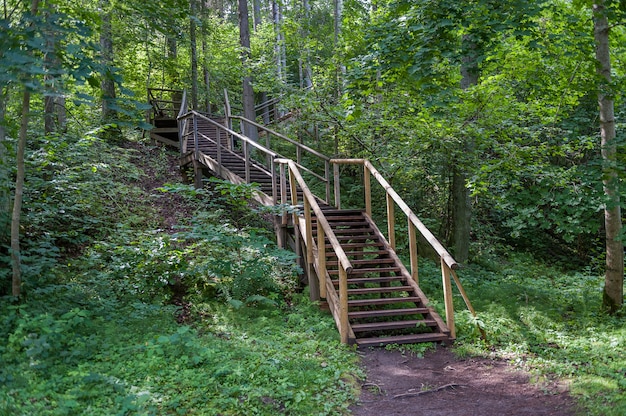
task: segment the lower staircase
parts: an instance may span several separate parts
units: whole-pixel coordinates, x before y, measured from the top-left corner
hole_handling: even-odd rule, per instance
[[[451,341],[450,332],[441,318],[428,304],[428,299],[413,280],[409,273],[376,226],[362,210],[340,210],[329,208],[323,208],[325,217],[353,266],[352,270],[348,277],[348,312],[349,324],[355,337],[352,341],[361,346],[376,346],[388,344]],[[338,260],[328,241],[324,251],[329,279],[334,289],[338,291],[339,281]],[[316,220],[314,216],[313,235],[317,234]]]

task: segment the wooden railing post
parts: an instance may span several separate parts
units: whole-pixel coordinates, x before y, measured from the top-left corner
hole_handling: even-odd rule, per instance
[[[326,192],[326,201],[325,201],[329,206],[331,202],[330,178],[330,162],[326,159],[324,162],[324,173]]]
[[[270,150],[271,152],[270,135],[268,134],[266,134],[266,149]],[[266,161],[268,168],[271,164],[271,156],[268,154],[266,154]]]
[[[395,251],[396,250],[395,227],[395,220],[394,203],[393,199],[389,193],[386,193],[387,215],[388,237],[391,248]]]
[[[278,204],[278,198],[279,200],[278,191],[278,187],[276,175],[276,167],[274,158],[270,158],[270,169],[272,184],[272,200],[274,205]]]
[[[340,332],[341,342],[345,344],[349,343],[348,318],[348,300],[347,277],[347,273],[343,266],[340,263],[339,268],[339,291],[340,315],[339,319],[340,323]]]
[[[446,323],[450,331],[450,335],[452,338],[456,338],[455,333],[454,310],[450,275],[451,271],[442,257],[440,260],[442,276],[444,300],[445,304]]]
[[[296,149],[296,161],[299,166],[302,162],[302,148],[299,146],[297,146]],[[301,134],[298,134],[298,142],[301,144],[303,144],[303,140]]]
[[[307,266],[307,275],[309,284],[310,298],[311,301],[318,301],[320,297],[319,279],[315,279],[315,271],[313,267],[314,260],[313,249],[312,223],[311,206],[308,199],[305,195],[303,201],[304,210],[306,233]]]
[[[194,148],[194,158],[197,160],[199,156],[199,142],[198,144],[197,118],[195,114],[195,112],[192,117],[193,128]]]
[[[216,129],[217,137],[217,162],[221,169],[222,166],[222,152],[221,133],[220,129]]]
[[[364,168],[364,178],[363,178],[365,198],[365,211],[367,215],[371,218],[372,214],[371,190],[370,177],[370,172],[368,166],[365,164],[363,164]]]
[[[300,263],[298,264],[303,268],[307,266],[302,263],[301,237],[301,233],[299,227],[298,214],[295,208],[298,204],[297,191],[297,183],[296,179],[293,174],[289,170],[289,183],[291,196],[292,214],[292,221],[294,229],[294,240],[296,256],[297,256]]]
[[[280,162],[280,184],[281,204],[284,206],[287,202],[287,197],[286,174],[286,166],[284,162]],[[282,226],[286,226],[288,222],[287,219],[287,215],[286,211],[283,211],[282,218]]]
[[[320,221],[317,221],[317,239],[318,261],[318,272],[319,288],[320,298],[324,299],[327,297],[326,290],[326,260],[325,237],[325,233]]]
[[[408,222],[409,248],[410,252],[411,276],[416,283],[419,283],[418,276],[418,248],[417,244],[416,231],[415,227],[409,217]]]
[[[244,140],[242,141],[244,157],[245,175],[245,179],[246,183],[250,184],[250,152],[248,146],[248,142]]]
[[[198,139],[197,122],[197,116],[195,112],[193,112],[193,126],[194,148],[194,156],[193,160],[194,172],[194,186],[198,189],[202,188],[202,167],[198,161],[200,156]]]
[[[340,177],[339,166],[336,162],[333,165],[333,174],[334,194],[334,198],[335,206],[337,209],[341,209],[340,185]]]

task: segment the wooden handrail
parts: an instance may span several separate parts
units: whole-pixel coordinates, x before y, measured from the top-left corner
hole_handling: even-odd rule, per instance
[[[444,259],[447,266],[454,270],[458,269],[459,265],[449,253],[425,225],[421,221],[385,179],[369,161],[365,159],[332,159],[330,164],[361,164],[376,178],[379,183],[385,190],[387,194],[400,208],[410,221],[418,230],[435,251],[440,258]],[[370,196],[366,196],[366,201],[369,197],[371,202],[371,193]],[[371,216],[371,212],[367,213]]]
[[[302,191],[303,197],[307,244],[307,262],[313,264],[313,237],[310,210],[314,211],[317,221],[318,232],[315,244],[318,250],[317,261],[317,266],[320,290],[320,294],[324,294],[325,290],[327,273],[325,257],[325,238],[328,240],[338,260],[339,268],[339,311],[340,333],[342,342],[347,344],[349,331],[348,312],[347,278],[354,268],[329,224],[315,197],[308,187],[300,173],[297,165],[293,160],[283,158],[274,160],[281,165],[287,165],[290,177],[291,186],[292,204],[296,205],[297,194],[295,185],[299,186]]]
[[[181,99],[181,104],[178,115],[177,114],[177,119],[181,118],[182,116],[188,112],[188,104],[187,91],[186,88],[183,92],[182,101]]]
[[[175,89],[157,88],[148,88],[149,93],[150,92],[154,91],[171,92],[183,92],[183,90]]]
[[[269,135],[273,135],[282,140],[295,146],[298,152],[303,150],[322,160],[324,164],[324,176],[321,175],[302,165],[300,160],[295,161],[300,169],[307,172],[318,179],[325,184],[326,192],[326,203],[330,203],[330,169],[329,167],[331,159],[325,155],[311,148],[260,124],[241,116],[230,115],[230,119],[236,119],[255,126],[256,127],[267,132],[268,136],[266,143],[266,146],[269,150],[271,147],[269,141]],[[282,154],[280,158],[285,158]]]
[[[245,118],[246,117],[232,115],[231,118],[238,119],[244,121],[253,125],[283,140],[288,142],[296,147],[306,151],[321,159],[326,161],[330,161],[332,159],[325,155],[309,147],[294,140],[260,124]]]
[[[385,191],[387,206],[388,241],[393,250],[396,251],[395,228],[394,203],[400,208],[407,218],[411,271],[411,276],[416,283],[418,282],[418,261],[417,242],[415,230],[419,232],[435,251],[440,259],[446,316],[446,322],[451,332],[451,337],[455,338],[454,308],[451,290],[451,277],[452,277],[471,314],[476,317],[475,312],[468,297],[455,272],[460,266],[438,240],[422,222],[373,165],[367,159],[331,159],[330,163],[333,164],[335,189],[335,201],[338,208],[340,204],[339,175],[338,166],[342,164],[364,165],[364,186],[365,190],[364,201],[366,214],[371,218],[372,214],[370,175],[374,177]],[[483,337],[485,332],[479,328]]]

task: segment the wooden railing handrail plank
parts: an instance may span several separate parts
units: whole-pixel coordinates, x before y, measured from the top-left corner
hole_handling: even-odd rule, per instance
[[[157,88],[148,88],[149,93],[150,92],[154,91],[171,92],[179,92],[181,93],[186,90],[183,90],[175,89]]]
[[[422,223],[416,215],[372,164],[367,159],[331,159],[330,163],[337,164],[363,164],[376,179],[379,183],[391,197],[408,218],[437,253],[439,257],[443,259],[447,266],[454,270],[459,268],[459,264],[454,259],[427,227]]]
[[[268,149],[252,140],[247,137],[240,134],[219,123],[204,115],[194,110],[192,110],[183,115],[178,117],[179,121],[180,120],[194,116],[202,119],[219,128],[236,137],[242,141],[273,158],[281,157],[279,154]]]
[[[294,161],[287,159],[277,159],[276,162],[279,163],[288,164],[289,170],[294,176],[303,193],[303,196],[307,198],[317,218],[318,223],[320,223],[326,235],[342,266],[347,273],[351,273],[353,267],[351,263],[340,244],[325,216],[318,204],[313,194],[300,174]]]
[[[281,139],[286,141],[295,146],[304,150],[325,161],[330,161],[331,159],[327,156],[313,149],[294,140],[260,124],[241,116],[232,115],[231,118],[242,120],[259,128],[266,131],[271,134],[280,138]]]

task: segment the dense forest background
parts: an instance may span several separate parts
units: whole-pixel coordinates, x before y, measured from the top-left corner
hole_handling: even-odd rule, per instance
[[[249,114],[249,105],[279,98],[281,114],[291,116],[279,128],[286,134],[330,156],[369,158],[458,260],[491,276],[519,256],[531,256],[533,264],[557,266],[556,276],[545,277],[529,268],[530,277],[563,285],[582,285],[594,311],[607,310],[615,315],[607,327],[623,327],[623,232],[620,205],[624,199],[625,145],[626,9],[622,1],[411,1],[407,0],[195,1],[3,1],[0,24],[0,293],[8,304],[40,295],[52,270],[88,250],[120,224],[144,223],[128,206],[141,196],[129,185],[119,189],[113,180],[140,180],[139,172],[114,170],[125,156],[109,155],[99,147],[119,146],[145,128],[146,88],[188,89],[196,109],[216,113],[223,111],[225,89],[237,109]],[[623,401],[625,376],[622,371],[614,391]],[[68,326],[83,320],[79,312],[63,319]],[[18,319],[14,313],[7,321],[7,336],[11,332]],[[246,36],[241,16],[249,16]],[[134,242],[139,251],[148,236]],[[624,348],[623,332],[616,343]]]

